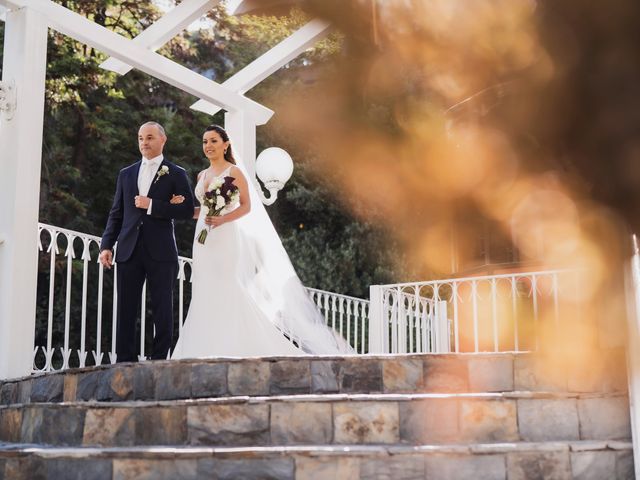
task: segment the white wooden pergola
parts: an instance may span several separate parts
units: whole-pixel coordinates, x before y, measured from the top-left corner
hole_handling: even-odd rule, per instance
[[[0,379],[26,375],[31,372],[35,330],[37,263],[37,234],[44,109],[47,38],[47,29],[52,28],[109,55],[102,67],[123,75],[135,68],[200,98],[191,108],[213,115],[221,109],[225,111],[225,126],[234,141],[234,148],[242,159],[249,175],[255,182],[256,127],[267,123],[274,113],[268,108],[244,96],[246,92],[327,35],[330,29],[329,23],[318,19],[311,21],[223,83],[219,84],[157,53],[159,48],[221,1],[219,0],[185,0],[134,39],[128,39],[95,23],[50,0],[0,0],[0,20],[5,21],[4,58],[0,91],[0,205],[0,370]],[[230,14],[249,13],[258,8],[296,3],[295,0],[227,0],[226,6]]]

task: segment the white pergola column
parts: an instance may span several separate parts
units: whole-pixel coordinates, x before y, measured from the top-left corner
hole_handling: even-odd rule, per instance
[[[250,182],[257,182],[255,175],[256,147],[256,124],[241,110],[236,112],[229,112],[225,113],[225,129],[229,135],[235,157],[239,158],[246,170]]]
[[[28,7],[6,13],[2,80],[15,82],[17,99],[15,112],[10,120],[0,115],[0,236],[5,240],[0,246],[0,379],[28,375],[32,369],[35,329],[37,273],[37,242],[44,108],[47,41],[47,23],[41,15]]]

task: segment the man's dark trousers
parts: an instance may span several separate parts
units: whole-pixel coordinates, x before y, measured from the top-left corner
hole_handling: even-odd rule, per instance
[[[152,317],[155,330],[155,335],[153,340],[152,359],[166,359],[172,343],[173,315],[173,288],[177,275],[178,265],[177,261],[159,261],[152,259],[144,245],[144,234],[141,230],[134,251],[128,261],[117,263],[118,275],[118,282],[121,286],[126,284],[126,288],[119,288],[118,297],[117,358],[118,362],[137,361],[137,319],[140,313],[143,285],[146,277],[148,290],[153,308]],[[141,330],[140,335],[145,335]]]

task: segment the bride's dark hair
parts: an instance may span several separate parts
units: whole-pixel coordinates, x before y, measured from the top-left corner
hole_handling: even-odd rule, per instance
[[[215,124],[213,124],[205,128],[205,133],[210,131],[214,131],[218,133],[224,142],[229,142],[229,137],[227,133],[224,128]],[[233,155],[230,143],[225,151],[224,156],[225,160],[235,165],[236,165],[236,161]]]

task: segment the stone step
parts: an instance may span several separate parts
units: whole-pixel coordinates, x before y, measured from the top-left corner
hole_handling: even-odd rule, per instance
[[[628,398],[622,394],[575,394],[551,392],[510,392],[506,393],[425,394],[351,394],[289,395],[274,397],[240,397],[163,401],[44,403],[0,407],[0,441],[6,442],[82,446],[183,445],[257,446],[309,444],[439,444],[455,442],[483,442],[603,440],[625,440],[631,438]]]
[[[615,480],[629,480],[634,478],[632,444],[627,442],[576,442],[404,446],[400,445],[378,446],[301,446],[250,448],[174,447],[88,448],[51,448],[29,445],[0,446],[0,477],[18,480],[48,480],[71,479],[115,480],[136,478],[140,480],[209,479],[228,480],[232,479],[323,480],[349,479],[354,480],[469,480],[544,480],[548,479]]]
[[[204,360],[158,361],[69,370],[65,372],[42,374],[4,382],[0,386],[0,404],[99,400],[104,401],[181,399],[246,395],[268,395],[334,393],[498,392],[521,391],[625,392],[627,388],[624,355],[622,349],[603,350],[590,360],[588,372],[580,362],[560,362],[540,354],[518,353],[480,354],[443,354],[324,357],[270,357],[247,359],[224,358]]]

